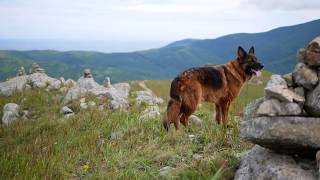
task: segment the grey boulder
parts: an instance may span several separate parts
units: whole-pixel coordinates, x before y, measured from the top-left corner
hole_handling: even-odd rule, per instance
[[[294,179],[299,180],[318,180],[315,166],[311,165],[314,164],[311,160],[293,158],[292,156],[279,154],[273,152],[258,145],[256,145],[250,150],[242,154],[240,166],[235,175],[235,180],[260,180],[264,179],[281,180],[290,180]]]
[[[263,116],[264,117],[259,117],[249,120],[241,122],[240,132],[240,136],[244,139],[260,145],[274,150],[280,152],[292,154],[298,154],[302,156],[315,156],[316,151],[320,149],[320,118],[308,117],[286,116],[271,117]]]
[[[21,91],[26,87],[27,83],[27,77],[29,76],[19,76],[14,78],[13,78],[7,81],[0,83],[0,96],[10,96],[15,92],[17,91]]]
[[[288,87],[285,80],[279,75],[272,75],[271,78],[267,84],[267,85],[265,88],[265,93],[267,98],[275,98],[281,100],[279,101],[288,102],[292,102],[303,103],[305,102],[305,98],[304,97],[299,95],[292,90],[288,88]]]
[[[312,116],[320,116],[320,83],[316,88],[312,90],[307,93],[305,105],[305,109],[308,114]]]
[[[267,99],[261,104],[260,105],[257,111],[257,115],[260,116],[293,116],[300,115],[302,112],[302,110],[298,104],[291,102],[281,102],[277,99]]]
[[[19,116],[19,105],[18,105],[14,103],[9,103],[5,105],[3,109],[3,113],[2,122],[3,124],[7,125],[12,122],[17,120]]]
[[[316,71],[310,68],[304,64],[302,63],[298,63],[296,66],[294,71],[293,74],[292,73],[294,83],[305,88],[310,90],[314,88],[314,87],[318,82],[318,76]]]

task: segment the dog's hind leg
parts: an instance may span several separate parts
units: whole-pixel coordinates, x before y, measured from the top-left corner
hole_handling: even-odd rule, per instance
[[[176,129],[180,128],[179,127],[179,124],[175,123],[177,122],[179,117],[181,113],[180,111],[181,107],[181,102],[177,100],[173,99],[170,99],[169,104],[168,102],[167,110],[164,116],[163,120],[163,124],[164,128],[168,131],[171,123],[174,123]]]
[[[223,126],[227,128],[229,126],[228,122],[229,122],[228,116],[229,110],[231,103],[231,101],[227,100],[225,101],[223,101],[222,106],[222,118]]]
[[[216,118],[216,122],[219,124],[223,123],[222,122],[222,108],[220,104],[215,104]]]

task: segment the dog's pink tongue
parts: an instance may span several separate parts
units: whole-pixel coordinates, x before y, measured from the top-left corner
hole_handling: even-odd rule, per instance
[[[259,77],[263,74],[262,73],[261,71],[255,71],[256,76]]]

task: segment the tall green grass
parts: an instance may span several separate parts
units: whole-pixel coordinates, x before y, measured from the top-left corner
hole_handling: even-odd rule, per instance
[[[134,106],[127,112],[104,110],[78,110],[76,115],[66,120],[60,112],[63,95],[58,92],[47,92],[43,90],[31,90],[16,94],[11,97],[0,97],[0,109],[7,103],[12,102],[19,104],[22,110],[30,110],[29,120],[20,120],[7,126],[1,125],[0,130],[0,179],[69,179],[73,178],[98,179],[222,179],[232,179],[235,170],[239,163],[239,154],[251,146],[241,141],[239,137],[239,120],[233,116],[240,116],[245,104],[255,98],[262,96],[265,79],[261,85],[252,84],[244,88],[240,96],[234,104],[230,113],[230,118],[235,127],[227,130],[213,122],[213,109],[211,105],[205,104],[197,110],[196,114],[204,120],[202,128],[191,126],[187,128],[181,127],[178,132],[171,128],[168,134],[161,126],[161,117],[156,118],[145,121],[139,121],[139,115],[145,109]],[[147,81],[147,86],[167,101],[170,81]],[[158,170],[165,166],[174,168],[168,177],[161,177]],[[119,139],[110,139],[112,132],[121,132],[123,137]],[[202,154],[203,158],[195,159],[193,154]],[[77,106],[79,101],[75,101],[71,107]],[[138,86],[133,85],[135,90],[140,90]],[[166,101],[161,107],[166,107]],[[192,134],[195,138],[189,138]]]

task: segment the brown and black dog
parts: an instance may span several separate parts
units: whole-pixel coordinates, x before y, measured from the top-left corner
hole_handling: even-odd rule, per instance
[[[236,59],[231,61],[226,64],[209,66],[196,68],[192,68],[183,72],[174,79],[171,84],[170,95],[171,98],[168,104],[166,113],[163,118],[163,124],[166,130],[169,130],[170,123],[174,123],[176,129],[179,129],[179,120],[185,126],[187,126],[189,117],[196,109],[199,103],[202,101],[210,102],[215,104],[216,112],[216,120],[218,124],[223,124],[226,128],[228,124],[228,113],[230,105],[237,96],[238,96],[242,86],[254,75],[261,76],[261,70],[264,66],[257,61],[253,47],[251,47],[248,53],[239,45]]]

